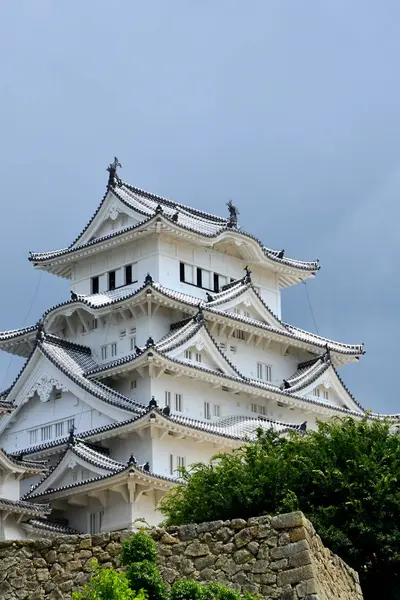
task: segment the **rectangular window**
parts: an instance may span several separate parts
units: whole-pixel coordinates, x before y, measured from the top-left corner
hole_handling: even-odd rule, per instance
[[[208,420],[211,419],[211,414],[210,403],[208,402],[204,402],[204,418]]]
[[[183,262],[180,262],[180,280],[181,282],[185,282],[185,266]]]
[[[328,400],[329,398],[329,394],[327,390],[324,390],[323,392],[323,396],[325,400]]]
[[[47,441],[51,439],[52,437],[52,426],[50,425],[48,425],[41,428],[41,441]]]
[[[116,271],[110,271],[108,274],[108,289],[110,290],[114,290],[116,286]]]
[[[182,468],[185,467],[185,457],[181,456],[177,456],[177,466],[178,468]]]
[[[169,457],[169,467],[170,475],[173,475],[174,473],[174,458],[172,454],[170,454]]]
[[[259,405],[258,408],[258,412],[263,415],[267,414],[266,413],[266,411],[265,406]]]
[[[136,341],[136,328],[131,328],[130,331],[130,349],[132,352],[135,351]]]
[[[75,429],[75,420],[74,418],[67,420],[67,428],[68,432]]]
[[[58,438],[63,436],[64,428],[64,422],[60,422],[55,424],[55,437]]]
[[[193,359],[192,358],[192,354],[191,350],[185,350],[184,355],[185,358],[189,360]]]
[[[218,274],[214,273],[213,276],[213,286],[214,292],[216,292],[218,293],[220,288],[219,285],[219,278]]]
[[[318,388],[314,388],[313,393],[316,397],[320,397],[320,389]]]
[[[112,357],[116,357],[117,355],[117,344],[116,342],[111,344],[111,355]]]
[[[240,340],[244,340],[244,331],[240,330],[235,330],[233,333],[233,337]]]
[[[175,410],[178,412],[183,412],[183,408],[182,395],[180,394],[175,394]]]
[[[95,318],[90,321],[90,330],[92,331],[97,329],[98,325],[97,319]]]
[[[192,265],[190,265],[184,264],[184,282],[187,283],[193,284],[195,283],[194,278],[194,269]]]
[[[171,408],[171,392],[167,391],[165,391],[165,406],[167,406]]]
[[[220,405],[214,405],[213,408],[213,416],[216,417],[220,417]]]
[[[38,431],[36,428],[35,430],[31,430],[29,433],[30,439],[30,444],[33,445],[37,443],[37,435]]]
[[[106,360],[107,358],[107,346],[102,346],[101,349],[101,358],[102,360]]]
[[[95,513],[91,513],[89,516],[89,533],[92,534],[100,533],[102,526],[103,511]]]
[[[96,294],[99,293],[99,276],[94,276],[96,277],[92,277],[91,282],[91,292],[92,294]]]
[[[132,390],[136,390],[137,386],[137,380],[131,380],[130,383],[130,389]]]
[[[196,361],[201,363],[202,361],[202,357],[201,353],[196,353]]]
[[[55,393],[55,398],[56,400],[61,399],[62,395],[62,392],[58,390]]]
[[[257,363],[257,377],[258,379],[270,382],[272,381],[272,370],[271,366],[263,363]]]
[[[257,404],[251,404],[251,412],[256,413],[258,412],[258,409]]]
[[[129,265],[125,266],[125,285],[128,285],[132,283],[133,282],[132,273],[132,265]]]
[[[84,481],[89,478],[89,470],[87,469],[81,469],[80,473],[80,477],[81,481]]]
[[[196,285],[201,288],[202,286],[203,288],[202,277],[202,270],[199,268],[197,268],[196,271]]]
[[[206,289],[213,290],[213,281],[211,272],[203,269],[202,268],[201,273],[202,285],[200,286]]]
[[[251,316],[249,311],[244,310],[244,316],[248,318],[252,317]]]

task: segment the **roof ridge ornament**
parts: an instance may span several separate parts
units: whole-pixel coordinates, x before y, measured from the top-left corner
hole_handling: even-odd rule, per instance
[[[280,250],[277,254],[277,258],[282,259],[284,258],[285,250],[284,249]]]
[[[179,218],[179,212],[177,211],[172,215],[171,220],[176,223],[177,223]]]
[[[40,319],[37,324],[37,328],[36,339],[39,343],[44,341],[45,337],[44,324],[43,319]]]
[[[154,396],[152,396],[148,406],[149,410],[151,410],[158,407],[157,401],[156,400]]]
[[[196,322],[202,324],[205,322],[204,316],[202,303],[199,303],[198,306],[198,312],[195,317]]]
[[[146,342],[146,348],[153,347],[154,347],[155,343],[153,338],[150,335]]]
[[[114,157],[114,159],[112,163],[107,167],[107,171],[109,172],[109,177],[107,187],[109,189],[115,187],[115,185],[120,186],[122,185],[122,181],[120,177],[118,176],[117,171],[117,167],[122,168],[122,166],[117,157]]]
[[[155,213],[158,214],[162,214],[163,212],[163,206],[162,208],[161,204],[158,204],[155,210]]]
[[[75,425],[73,425],[69,431],[68,445],[74,446],[76,441],[75,436]]]
[[[131,454],[128,460],[127,465],[130,466],[135,466],[137,465],[137,461],[136,457],[132,454]]]
[[[153,284],[153,279],[151,275],[149,274],[151,273],[147,273],[147,274],[144,281],[144,285],[148,285]]]
[[[247,284],[251,283],[251,274],[252,272],[248,266],[246,265],[244,269],[245,273],[245,275],[243,279],[244,283]]]
[[[230,200],[225,204],[228,208],[229,212],[229,217],[227,222],[227,226],[230,228],[238,228],[238,215],[240,214],[236,206],[233,205],[232,200]]]

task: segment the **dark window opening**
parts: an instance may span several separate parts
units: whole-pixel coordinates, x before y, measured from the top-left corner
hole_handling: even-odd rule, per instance
[[[110,290],[114,290],[116,286],[116,272],[114,271],[110,271],[108,274],[108,289]]]
[[[180,280],[181,282],[185,282],[185,266],[183,262],[180,262]]]
[[[219,278],[218,274],[214,273],[213,278],[214,282],[213,280],[214,288],[214,292],[219,292]]]
[[[197,285],[198,287],[202,287],[202,273],[200,268],[197,268]]]
[[[125,285],[129,285],[130,284],[133,282],[132,275],[132,265],[129,265],[125,266]]]
[[[91,282],[91,293],[93,294],[97,294],[99,291],[99,276],[94,276],[96,277],[92,277]]]

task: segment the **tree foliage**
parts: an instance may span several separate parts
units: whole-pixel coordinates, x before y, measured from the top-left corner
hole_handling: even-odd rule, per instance
[[[91,578],[89,583],[86,584],[82,592],[72,592],[72,600],[147,600],[143,591],[137,593],[130,589],[128,580],[125,574],[116,570],[111,568],[105,569],[98,566],[94,568],[94,573]]]
[[[318,424],[318,431],[310,431],[305,435],[294,433],[283,439],[272,432],[259,433],[257,441],[229,454],[216,455],[210,464],[199,463],[182,472],[184,484],[177,486],[164,500],[161,509],[169,525],[239,517],[246,518],[301,509],[312,522],[328,547],[338,554],[361,575],[365,598],[373,598],[386,593],[387,598],[400,599],[400,436],[390,433],[390,424],[385,421],[355,420],[349,417]]]

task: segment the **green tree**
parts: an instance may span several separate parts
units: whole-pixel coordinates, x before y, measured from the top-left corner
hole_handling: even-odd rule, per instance
[[[125,574],[112,568],[104,569],[97,566],[94,569],[94,573],[89,582],[84,587],[83,592],[72,592],[72,600],[146,600],[147,597],[143,591],[137,593],[130,589],[129,582]]]
[[[169,525],[239,517],[244,518],[301,509],[313,523],[326,545],[339,555],[361,575],[365,599],[382,597],[399,600],[400,593],[400,435],[390,433],[390,424],[385,421],[355,420],[349,417],[318,424],[318,430],[303,434],[293,433],[284,439],[273,432],[259,433],[256,441],[231,454],[216,455],[209,464],[198,463],[189,470],[182,469],[183,484],[178,486],[164,499],[161,509]]]

